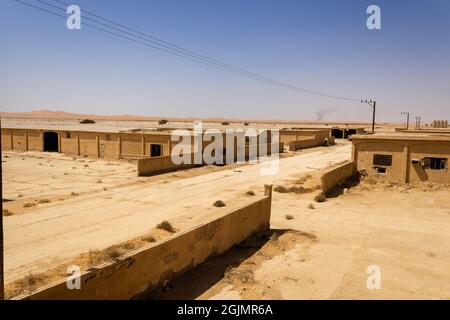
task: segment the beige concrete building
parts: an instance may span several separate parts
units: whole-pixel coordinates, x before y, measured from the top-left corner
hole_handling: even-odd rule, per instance
[[[172,134],[172,130],[146,130],[110,131],[101,132],[95,131],[70,130],[63,128],[41,129],[10,128],[2,128],[1,132],[2,146],[2,150],[29,151],[57,152],[75,156],[81,156],[107,159],[111,160],[116,159],[138,159],[156,157],[169,156],[174,146],[178,143],[171,140]],[[245,142],[247,145],[256,143],[259,150],[262,143],[271,144],[271,133],[269,129],[260,133],[255,139],[246,138]],[[222,132],[223,140],[223,154],[225,154],[227,144],[225,132]],[[211,139],[211,141],[202,141],[202,148],[204,149],[215,140]],[[194,144],[194,137],[190,135],[185,137],[190,143],[192,147]],[[234,138],[233,145],[236,150],[237,138]],[[264,133],[268,137],[264,140],[260,139]],[[280,151],[283,152],[281,144]]]
[[[392,180],[407,182],[428,181],[442,183],[450,183],[450,173],[448,169],[448,161],[450,157],[450,136],[440,135],[410,135],[400,134],[398,135],[354,135],[351,139],[353,144],[352,157],[356,170],[360,171],[364,170],[370,175],[378,174],[383,175]]]

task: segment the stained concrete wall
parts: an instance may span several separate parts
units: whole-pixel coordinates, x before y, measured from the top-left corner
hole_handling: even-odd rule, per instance
[[[365,170],[370,175],[376,175],[378,173],[373,164],[373,158],[375,154],[386,155],[392,155],[392,165],[387,167],[386,170],[385,176],[391,180],[402,181],[404,178],[403,173],[405,169],[404,151],[404,147],[401,143],[386,141],[367,141],[360,143],[354,144],[353,148],[356,148],[357,156],[356,154],[356,159],[353,159],[356,165],[357,171]]]
[[[325,139],[320,137],[302,137],[301,139],[294,141],[290,141],[289,144],[289,151],[294,151],[302,149],[315,147],[323,145],[325,141]]]
[[[409,159],[422,159],[426,157],[447,158],[450,162],[450,144],[434,143],[430,143],[426,144],[422,143],[409,146]],[[409,173],[409,182],[428,181],[440,183],[450,183],[450,170],[436,170],[426,169],[421,166],[415,165],[410,161],[408,173]]]
[[[196,166],[194,163],[194,152],[188,155],[191,164],[174,164],[170,155],[168,156],[152,157],[150,158],[138,159],[137,168],[137,172],[138,176],[146,176],[183,169],[191,168]]]
[[[280,142],[285,143],[283,144],[288,144],[292,141],[302,140],[306,138],[303,137],[315,138],[323,141],[330,135],[330,131],[328,130],[280,130],[279,135],[280,133]]]
[[[2,128],[1,133],[2,150],[11,150],[12,148],[12,131],[8,129],[3,129]]]
[[[85,299],[89,300],[100,299],[128,299],[139,296],[144,292],[148,293],[167,281],[196,266],[212,256],[224,253],[234,245],[241,242],[256,232],[261,232],[269,229],[271,210],[272,186],[266,186],[265,196],[258,198],[252,202],[234,210],[224,212],[223,209],[202,224],[173,236],[159,243],[149,245],[126,256],[118,262],[104,264],[93,270],[81,274],[81,290],[69,290],[64,281],[48,286],[30,294],[21,296],[16,299],[45,300],[66,300]]]
[[[28,142],[27,147],[27,151],[43,151],[43,136],[41,132],[36,130],[29,130],[31,131],[27,131],[27,136]]]
[[[345,163],[329,169],[322,175],[321,180],[321,184],[322,191],[325,195],[332,189],[337,186],[338,186],[353,176],[354,172],[354,162],[347,162]]]

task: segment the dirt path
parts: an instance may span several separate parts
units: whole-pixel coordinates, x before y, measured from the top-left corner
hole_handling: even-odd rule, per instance
[[[326,148],[319,148],[315,151],[280,160],[280,170],[276,176],[261,176],[260,171],[260,164],[251,165],[175,180],[141,181],[135,184],[95,193],[84,193],[59,201],[37,206],[26,213],[5,217],[5,257],[6,283],[33,273],[42,272],[54,266],[65,262],[77,255],[93,249],[102,249],[144,234],[163,220],[169,220],[175,228],[181,230],[196,224],[209,215],[220,210],[224,210],[240,203],[248,190],[253,190],[257,193],[262,193],[264,183],[276,183],[302,173],[310,172],[350,158],[351,147],[347,144]],[[215,208],[211,204],[220,198],[228,205],[224,208]]]

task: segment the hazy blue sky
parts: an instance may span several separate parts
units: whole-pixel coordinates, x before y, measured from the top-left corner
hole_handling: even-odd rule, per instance
[[[401,111],[410,111],[412,116],[421,115],[425,121],[450,118],[450,0],[371,1],[276,0],[108,0],[65,0],[87,10],[205,55],[290,84],[335,95],[378,99],[378,120],[402,121]],[[371,110],[367,105],[314,96],[250,80],[189,61],[83,26],[83,11],[81,30],[68,30],[63,19],[25,6],[13,0],[0,0],[0,111],[29,111],[37,109],[47,109],[81,113],[146,115],[278,119],[315,119],[323,112],[325,120],[371,120]],[[366,25],[366,9],[371,3],[381,6],[382,30],[367,30]],[[45,6],[33,0],[23,0],[38,5]]]

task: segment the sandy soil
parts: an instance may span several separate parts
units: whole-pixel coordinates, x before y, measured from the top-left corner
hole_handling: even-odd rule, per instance
[[[177,281],[170,287],[155,294],[150,298],[171,299],[175,298],[200,299],[450,299],[450,205],[449,188],[434,185],[404,186],[368,180],[344,193],[323,203],[314,203],[312,194],[274,194],[270,237],[238,246],[223,256],[212,260]],[[381,289],[368,289],[366,284],[368,276],[367,269],[369,265],[378,265],[381,271]],[[293,219],[287,221],[286,214],[292,215]],[[315,209],[308,208],[312,202]]]
[[[312,149],[280,160],[280,170],[276,176],[261,176],[260,164],[224,167],[219,170],[212,170],[208,167],[173,173],[150,178],[135,179],[131,164],[124,163],[113,166],[104,161],[83,162],[79,159],[71,160],[59,155],[4,153],[11,158],[4,159],[4,170],[10,183],[5,183],[5,193],[14,200],[22,193],[22,202],[34,200],[46,196],[50,201],[25,208],[13,205],[15,201],[5,203],[11,208],[13,215],[5,217],[5,281],[9,282],[33,273],[41,272],[71,260],[75,256],[93,250],[99,250],[146,234],[157,224],[167,219],[179,230],[195,225],[211,214],[243,203],[249,199],[244,193],[250,189],[262,194],[264,183],[277,183],[286,179],[296,179],[299,174],[315,171],[350,158],[351,145],[347,142],[332,147]],[[226,208],[214,208],[211,203],[219,199],[226,202]]]

